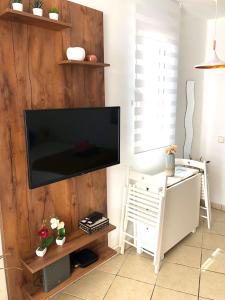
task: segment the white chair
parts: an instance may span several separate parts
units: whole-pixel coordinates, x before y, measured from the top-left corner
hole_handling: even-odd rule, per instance
[[[163,226],[166,191],[167,179],[164,175],[161,182],[157,182],[152,176],[144,174],[131,170],[129,172],[127,186],[125,190],[124,202],[122,216],[122,226],[120,243],[122,255],[124,252],[125,244],[133,245],[136,248],[138,253],[145,252],[153,256],[154,258],[154,263],[155,273],[158,273],[160,267],[161,255],[162,234]],[[141,238],[141,226],[149,227],[149,236],[148,240],[152,243],[150,251],[143,248]],[[133,226],[129,229],[129,222]],[[128,232],[132,230],[132,233]]]
[[[202,162],[192,160],[184,159],[176,159],[175,161],[175,165],[177,166],[181,166],[194,168],[200,170],[198,171],[202,173],[201,182],[201,199],[203,204],[199,207],[206,213],[201,215],[202,218],[207,219],[208,228],[210,229],[211,227],[211,205],[209,195],[208,173],[207,167],[207,163],[206,161]]]

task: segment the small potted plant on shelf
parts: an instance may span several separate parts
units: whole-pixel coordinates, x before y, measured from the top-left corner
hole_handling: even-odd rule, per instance
[[[13,10],[22,11],[23,11],[23,7],[22,0],[12,0],[12,6]]]
[[[39,16],[43,16],[43,0],[34,0],[33,5],[33,14]]]
[[[59,20],[59,12],[58,8],[54,7],[53,7],[49,9],[49,18],[55,20]]]
[[[52,230],[53,229],[57,229],[58,235],[57,233],[56,244],[62,246],[65,242],[66,239],[65,234],[65,225],[63,221],[59,222],[61,221],[57,218],[55,216],[53,219],[52,217],[50,221],[51,225]]]
[[[51,244],[53,241],[53,237],[51,236],[49,236],[49,232],[47,227],[43,226],[39,231],[38,234],[41,240],[41,244],[39,246],[36,250],[36,255],[40,257],[42,257],[46,254],[47,250],[47,249]]]

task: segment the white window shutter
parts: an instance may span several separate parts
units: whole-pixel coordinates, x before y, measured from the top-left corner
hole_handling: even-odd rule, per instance
[[[135,88],[134,129],[134,152],[138,153],[160,148],[175,142],[175,130],[176,114],[178,63],[180,10],[178,3],[172,0],[139,0],[136,4],[136,49],[135,58],[136,62],[135,69]]]

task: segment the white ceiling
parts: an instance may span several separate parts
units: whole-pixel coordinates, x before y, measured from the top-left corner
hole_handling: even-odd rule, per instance
[[[192,12],[193,13],[198,15],[199,16],[206,17],[204,18],[210,19],[215,17],[215,0],[181,0],[181,2],[184,8],[185,9]],[[225,17],[225,0],[218,0],[218,17]]]

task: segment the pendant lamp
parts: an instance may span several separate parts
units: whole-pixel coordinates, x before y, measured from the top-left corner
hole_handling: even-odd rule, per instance
[[[214,69],[225,68],[225,62],[220,59],[217,54],[216,49],[216,34],[217,24],[218,8],[218,4],[217,0],[216,1],[216,6],[215,23],[215,30],[213,46],[213,52],[212,56],[210,60],[198,65],[194,66],[195,69]]]

